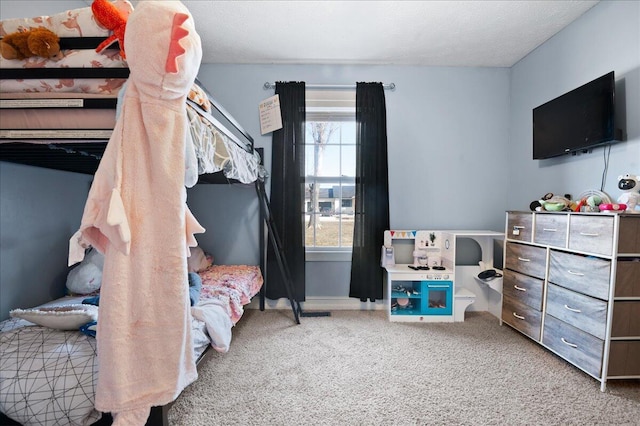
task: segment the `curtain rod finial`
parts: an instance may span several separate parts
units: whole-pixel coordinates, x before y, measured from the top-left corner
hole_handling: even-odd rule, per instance
[[[264,90],[268,90],[273,88],[275,85],[275,84],[267,82],[265,82],[263,86]]]

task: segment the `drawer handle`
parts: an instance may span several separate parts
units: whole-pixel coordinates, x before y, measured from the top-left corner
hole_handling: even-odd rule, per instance
[[[557,232],[557,229],[553,228],[543,228],[543,231],[550,232]]]
[[[580,232],[579,234],[583,236],[594,237],[596,237],[600,235],[599,233],[590,233]]]
[[[569,306],[565,304],[564,307],[566,309],[572,312],[579,313],[581,313],[581,310],[569,307]]]
[[[516,285],[514,285],[514,288],[519,291],[525,292],[528,290],[525,288],[523,288]]]
[[[518,257],[518,260],[525,262],[530,262],[531,260],[529,259]]]
[[[427,285],[428,288],[449,288],[449,285]]]
[[[567,270],[568,273],[573,275],[580,276],[584,276],[584,273],[576,272],[575,272],[571,270]]]
[[[525,229],[525,226],[514,225],[513,228],[516,229]]]
[[[513,311],[513,316],[518,319],[523,320],[525,320],[525,317],[523,316],[521,316],[517,314],[514,312]]]
[[[577,348],[578,346],[578,345],[571,343],[567,341],[563,338],[561,338],[561,341],[565,344],[573,348]]]

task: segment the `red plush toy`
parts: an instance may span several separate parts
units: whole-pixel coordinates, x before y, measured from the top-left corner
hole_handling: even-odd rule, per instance
[[[123,59],[126,59],[124,44],[125,29],[128,16],[124,13],[108,0],[94,0],[91,6],[92,11],[97,22],[104,27],[113,31],[113,34],[105,40],[96,48],[96,52],[100,53],[101,52],[116,41],[118,41],[120,46],[120,54]]]

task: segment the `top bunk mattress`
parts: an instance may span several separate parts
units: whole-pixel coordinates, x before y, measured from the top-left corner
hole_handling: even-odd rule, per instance
[[[4,77],[0,81],[0,93],[67,92],[103,94],[115,95],[126,81],[127,63],[120,56],[117,49],[108,49],[100,53],[95,52],[95,48],[75,48],[75,44],[69,40],[93,38],[98,43],[110,36],[110,30],[103,27],[97,22],[90,7],[64,11],[55,15],[1,20],[0,36],[39,27],[47,28],[61,37],[60,45],[64,56],[61,60],[55,61],[40,57],[33,57],[22,60],[11,60],[0,57],[0,68]],[[68,70],[79,68],[92,68],[98,70],[116,69],[112,76],[97,78],[72,78]],[[41,78],[33,76],[42,75],[38,71],[46,68],[66,69],[63,74],[49,73],[55,77]],[[118,0],[114,4],[122,10],[130,12],[133,8],[128,1]],[[119,78],[113,77],[120,74]]]
[[[97,54],[95,47],[112,33],[97,23],[90,6],[47,16],[4,20],[0,22],[0,35],[36,27],[46,27],[61,37],[64,58],[58,61],[35,57],[19,60],[0,59],[2,74],[0,83],[0,160],[75,172],[92,174],[96,170],[103,151],[115,125],[118,96],[122,95],[129,72],[126,61],[120,57],[117,43]],[[258,179],[262,169],[260,155],[254,150],[253,140],[217,102],[196,82],[189,93],[186,105],[186,116],[190,126],[188,138],[193,143],[198,162],[198,172],[203,182],[212,183],[235,181],[250,183]],[[113,4],[129,12],[134,9],[128,1],[116,0]],[[211,178],[215,174],[223,176]]]
[[[23,132],[35,129],[98,129],[110,131],[103,134],[108,138],[115,125],[116,119],[115,106],[117,102],[116,96],[107,96],[90,94],[58,93],[55,98],[51,98],[51,94],[42,92],[9,94],[1,92],[0,97],[0,107],[2,111],[0,118],[0,129],[9,129]],[[18,134],[8,133],[8,138],[17,138]]]

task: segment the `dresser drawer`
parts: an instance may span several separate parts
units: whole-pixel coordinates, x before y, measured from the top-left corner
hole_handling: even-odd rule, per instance
[[[569,241],[568,248],[574,250],[591,253],[607,255],[611,255],[613,248],[613,241],[614,219],[611,215],[596,216],[588,215],[572,215],[569,227]]]
[[[618,248],[618,253],[628,254],[633,253],[640,253],[640,215],[629,214],[631,215],[620,217],[620,226]]]
[[[619,340],[611,342],[608,371],[607,376],[640,376],[640,340],[624,341]]]
[[[614,301],[612,327],[612,337],[640,337],[640,300],[636,301]]]
[[[509,270],[504,270],[503,287],[503,294],[511,298],[540,311],[542,310],[542,296],[543,280],[525,275]]]
[[[535,309],[518,301],[505,296],[503,300],[502,315],[502,320],[506,323],[530,337],[539,342],[540,340],[541,323],[542,313]]]
[[[640,258],[634,259],[619,259],[616,264],[617,266],[616,278],[615,297],[636,297],[640,298]]]
[[[604,340],[606,335],[607,307],[607,302],[587,296],[581,294],[549,283],[547,293],[546,313],[596,337]]]
[[[550,214],[536,214],[534,240],[535,243],[563,248],[565,248],[566,244],[568,220],[568,214]]]
[[[553,283],[572,290],[604,300],[608,300],[609,294],[610,273],[611,267],[610,261],[602,259],[567,253],[551,250],[550,255],[550,263],[548,280]]]
[[[505,264],[506,268],[528,275],[543,279],[545,278],[546,260],[546,249],[541,247],[537,247],[514,243],[506,242],[506,257]]]
[[[508,212],[507,217],[507,228],[506,237],[507,239],[518,240],[528,242],[532,242],[533,227],[532,229],[533,213],[524,213]]]
[[[596,377],[600,377],[604,344],[604,341],[597,338],[549,315],[545,315],[545,322],[543,336],[543,344],[561,356],[590,374]]]

